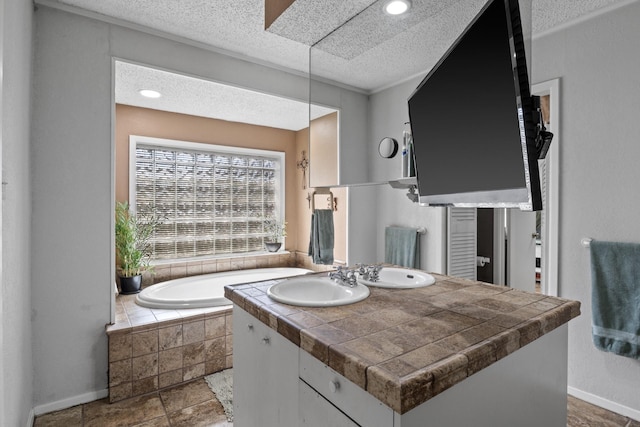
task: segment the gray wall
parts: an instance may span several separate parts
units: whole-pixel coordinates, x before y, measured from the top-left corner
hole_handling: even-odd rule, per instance
[[[300,100],[307,100],[309,87],[307,78],[251,63],[170,40],[41,6],[36,14],[32,156],[33,215],[32,226],[33,303],[34,401],[36,406],[80,398],[90,399],[93,393],[107,388],[107,342],[104,327],[109,322],[113,272],[112,235],[113,189],[112,106],[112,58],[117,58]],[[341,108],[348,110],[366,102],[366,97],[341,90]]]
[[[0,91],[2,168],[3,191],[2,198],[2,224],[0,231],[2,238],[2,271],[0,285],[0,426],[19,426],[26,425],[32,405],[32,359],[30,312],[31,302],[29,242],[30,200],[29,157],[30,90],[32,27],[32,4],[29,0],[12,1],[0,1],[0,62],[2,66]]]
[[[430,272],[444,273],[446,266],[446,254],[444,250],[446,235],[445,208],[422,207],[406,198],[407,190],[393,189],[388,185],[376,186],[376,227],[377,233],[374,245],[376,249],[376,261],[384,262],[384,230],[386,226],[424,227],[428,232],[420,237],[420,267]],[[403,130],[408,129],[404,123],[409,121],[407,102],[408,98],[424,77],[417,77],[374,94],[370,96],[369,122],[370,134],[369,140],[372,145],[368,151],[369,161],[372,166],[373,181],[385,181],[401,178],[401,151],[394,159],[384,159],[378,155],[377,144],[383,137],[388,136],[395,138],[401,146]]]
[[[111,161],[111,55],[301,99],[307,91],[306,79],[170,41],[41,7],[36,15],[36,58],[33,83],[34,99],[31,178],[33,195],[32,246],[32,279],[34,404],[38,405],[106,388],[107,351],[104,324],[109,321],[110,309],[112,180]],[[640,362],[599,352],[590,343],[590,285],[588,253],[579,245],[583,235],[599,239],[640,241],[637,210],[640,206],[634,191],[640,178],[637,118],[640,107],[640,60],[638,52],[640,5],[634,4],[534,41],[534,82],[561,77],[562,135],[561,157],[560,294],[583,302],[583,315],[570,324],[569,379],[571,387],[640,411],[637,390],[640,379]],[[28,317],[28,273],[23,266],[29,258],[15,255],[16,283],[27,283],[24,288],[8,287],[7,276],[7,228],[3,226],[2,338],[2,415],[12,421],[21,419],[31,391],[31,377],[23,350],[30,354],[29,339]],[[427,228],[443,223],[437,210],[420,208],[404,200],[403,192],[384,187],[361,189],[357,206],[350,206],[350,221],[366,218],[379,230],[392,223],[415,225],[426,219]],[[350,253],[351,261],[370,261],[372,233],[369,227],[359,227],[367,235],[350,239],[359,243],[359,253]],[[15,20],[15,34],[29,35],[25,7],[21,12],[3,16],[4,22]],[[28,127],[20,113],[3,111],[3,123],[18,113],[16,142],[28,137]],[[14,68],[28,76],[28,42],[25,48],[12,50],[19,58]],[[16,200],[14,218],[17,224],[28,214],[28,199]],[[29,170],[21,148],[13,157],[22,170]],[[7,129],[3,126],[3,165],[8,164]],[[423,267],[437,271],[429,254],[438,251],[429,247]],[[363,206],[374,200],[381,213],[364,212]],[[26,252],[28,238],[11,243]],[[28,88],[20,88],[19,99],[28,99]],[[18,102],[20,112],[28,111],[28,103]],[[27,194],[28,181],[15,196]],[[7,44],[4,40],[3,63],[7,62]],[[6,218],[9,202],[5,199],[2,211]],[[3,106],[6,111],[6,87],[3,83]],[[9,349],[6,343],[15,343],[21,350]],[[4,296],[12,293],[11,308]],[[30,234],[24,225],[21,236]],[[16,393],[16,384],[24,393]]]
[[[639,141],[640,93],[640,5],[636,2],[568,28],[534,40],[533,63],[534,82],[538,82],[561,77],[560,167],[560,214],[559,291],[561,296],[582,301],[582,315],[569,324],[569,386],[576,390],[634,409],[636,417],[640,416],[640,361],[598,351],[591,342],[591,292],[589,252],[580,245],[581,238],[586,237],[603,240],[640,242],[640,233],[638,188],[640,181],[640,145]]]
[[[36,406],[107,388],[107,342],[104,328],[110,319],[111,236],[110,223],[112,215],[111,130],[111,61],[109,55],[109,25],[41,8],[36,13],[35,55],[33,85],[34,97],[31,152],[32,158],[32,309],[34,368],[34,402]]]

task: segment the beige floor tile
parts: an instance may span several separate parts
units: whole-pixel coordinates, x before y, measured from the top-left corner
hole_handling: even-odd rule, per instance
[[[108,403],[108,399],[104,399],[86,404],[84,408],[84,427],[132,426],[164,416],[165,412],[158,394],[151,394],[153,395],[142,396],[129,399],[111,404]]]
[[[34,427],[82,427],[82,406],[76,406],[71,408],[42,415],[37,417],[34,423]]]
[[[215,395],[207,385],[204,380],[200,379],[186,384],[177,386],[160,392],[161,399],[168,414],[209,400],[215,399]]]
[[[216,400],[208,400],[208,401],[168,414],[169,419],[172,427],[209,427],[217,425],[220,423],[226,422],[226,416],[221,404]]]
[[[130,427],[170,427],[170,425],[167,417],[166,416],[162,416],[139,424],[136,424]]]
[[[626,427],[629,421],[626,417],[609,411],[568,395],[568,412],[567,427],[591,427],[595,426],[602,427]]]

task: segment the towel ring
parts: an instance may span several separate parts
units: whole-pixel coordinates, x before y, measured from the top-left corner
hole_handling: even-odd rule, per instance
[[[327,200],[328,204],[328,209],[333,211],[337,211],[337,198],[334,197],[332,192],[330,189],[322,188],[317,189],[311,194],[308,193],[307,201],[309,202],[311,210],[314,211],[315,209],[315,195],[328,195]]]

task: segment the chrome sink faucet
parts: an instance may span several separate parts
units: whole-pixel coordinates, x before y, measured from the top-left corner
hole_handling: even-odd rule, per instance
[[[357,264],[358,269],[357,271],[359,275],[363,280],[367,280],[371,282],[375,282],[379,281],[379,272],[384,268],[380,265],[375,265]]]
[[[338,266],[336,271],[329,272],[329,278],[339,284],[351,287],[355,287],[357,284],[357,279],[356,270],[349,269],[345,269],[344,270],[342,266]]]

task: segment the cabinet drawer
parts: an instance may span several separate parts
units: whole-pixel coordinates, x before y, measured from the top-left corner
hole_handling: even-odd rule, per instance
[[[373,396],[303,350],[300,350],[300,378],[308,384],[325,398],[359,424],[368,427],[386,427],[393,426],[393,410],[381,402]]]
[[[324,427],[328,426],[335,427],[361,427],[354,422],[303,381],[299,379],[299,403],[300,407],[299,426],[318,427]]]

